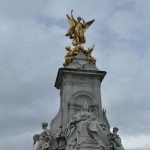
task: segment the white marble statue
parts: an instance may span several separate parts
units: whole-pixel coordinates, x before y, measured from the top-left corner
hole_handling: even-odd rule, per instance
[[[83,144],[89,144],[93,145],[93,144],[97,145],[97,147],[104,150],[108,150],[109,149],[108,147],[109,143],[107,138],[107,134],[105,132],[104,127],[104,123],[99,120],[93,113],[89,112],[89,106],[86,102],[85,104],[84,102],[82,110],[79,112],[74,116],[72,121],[70,121],[66,129],[65,135],[67,144],[66,149],[67,150],[74,150],[79,148],[77,147],[82,147]]]
[[[44,131],[40,134],[36,134],[33,136],[34,144],[37,142],[38,142],[36,149],[37,150],[53,150],[57,149],[58,146],[56,138],[51,134],[49,129],[47,129],[48,123],[44,122],[46,123],[42,123],[42,128]]]
[[[113,128],[113,133],[111,133],[108,135],[109,143],[110,141],[110,146],[112,150],[124,150],[124,148],[122,146],[121,139],[117,133],[119,129],[116,127]]]

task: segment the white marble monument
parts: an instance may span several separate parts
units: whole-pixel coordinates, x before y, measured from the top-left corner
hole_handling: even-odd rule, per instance
[[[106,117],[106,110],[102,109],[101,94],[101,84],[107,72],[99,70],[96,66],[96,60],[91,54],[94,48],[94,46],[85,50],[82,44],[84,44],[86,40],[82,40],[84,32],[94,21],[86,22],[82,18],[82,23],[79,17],[76,21],[73,17],[72,10],[71,17],[67,15],[70,27],[66,36],[68,36],[74,40],[73,43],[74,47],[67,46],[66,49],[68,51],[65,57],[64,67],[58,69],[58,73],[56,79],[55,86],[60,92],[60,107],[58,112],[50,124],[50,129],[47,129],[48,124],[43,122],[42,127],[44,131],[40,134],[33,135],[34,143],[38,142],[36,150],[97,150],[125,150],[122,146],[120,137],[117,133],[119,128],[115,127],[114,126],[113,133],[110,132],[110,126]]]

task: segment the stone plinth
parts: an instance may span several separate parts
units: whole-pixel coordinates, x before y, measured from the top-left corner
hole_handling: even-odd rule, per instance
[[[63,132],[66,127],[68,123],[75,114],[79,111],[80,111],[82,106],[83,102],[87,102],[90,106],[90,110],[103,120],[102,108],[101,99],[101,93],[100,91],[101,83],[107,72],[103,71],[99,71],[95,65],[88,60],[90,59],[86,57],[82,54],[79,54],[79,55],[73,58],[73,62],[66,68],[61,68],[59,69],[55,84],[55,87],[60,90],[60,100],[61,98],[60,106],[60,110],[59,114],[57,116],[61,116],[62,130]],[[60,118],[57,117],[53,123],[58,121]],[[61,112],[62,108],[64,112]]]

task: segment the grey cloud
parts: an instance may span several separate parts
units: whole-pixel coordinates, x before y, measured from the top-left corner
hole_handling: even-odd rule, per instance
[[[12,21],[25,20],[33,17],[34,18],[38,12],[40,12],[43,5],[43,2],[41,1],[32,0],[28,1],[28,0],[27,1],[21,0],[15,0],[11,1],[7,0],[1,0],[0,9],[0,13],[1,11],[0,16],[2,17],[6,17],[4,18]]]
[[[48,27],[52,26],[56,26],[54,25],[61,27],[66,30],[67,30],[68,24],[66,21],[67,20],[63,18],[59,19],[55,19],[57,18],[50,16],[52,17],[42,15],[38,15],[40,16],[37,16],[37,19],[38,23],[43,24]]]
[[[149,135],[149,128],[150,120],[148,117],[150,113],[149,110],[150,105],[149,100],[149,78],[150,70],[148,65],[150,57],[149,44],[149,10],[147,7],[149,2],[145,1],[127,1],[113,2],[109,0],[105,1],[86,1],[86,6],[84,1],[66,1],[66,4],[62,1],[58,2],[44,1],[16,1],[11,2],[1,0],[0,10],[1,14],[0,25],[0,33],[1,37],[0,44],[0,78],[1,82],[0,89],[0,121],[1,127],[0,144],[3,149],[7,150],[11,148],[17,150],[22,146],[22,150],[32,148],[32,135],[40,131],[42,121],[50,121],[56,114],[59,108],[59,91],[54,88],[55,80],[58,68],[62,66],[64,59],[65,51],[64,46],[71,45],[71,41],[64,36],[67,31],[68,25],[65,15],[70,13],[70,9],[74,9],[74,16],[82,15],[87,21],[93,18],[97,20],[86,34],[87,40],[86,48],[95,43],[95,49],[93,53],[97,60],[97,65],[100,69],[108,72],[102,84],[102,99],[103,105],[107,110],[107,115],[111,125],[119,127],[121,136]],[[19,143],[17,139],[21,139]],[[145,14],[145,8],[147,12]]]

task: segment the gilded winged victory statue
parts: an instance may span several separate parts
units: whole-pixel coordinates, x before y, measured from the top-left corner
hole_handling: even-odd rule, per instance
[[[71,18],[68,14],[67,17],[69,24],[70,28],[67,33],[66,36],[69,36],[70,39],[73,39],[72,44],[75,46],[82,44],[84,44],[86,42],[86,38],[85,38],[84,34],[86,31],[95,20],[94,19],[90,21],[86,22],[85,22],[83,18],[79,17],[77,17],[77,20],[74,19],[73,14],[73,9],[71,12]]]

